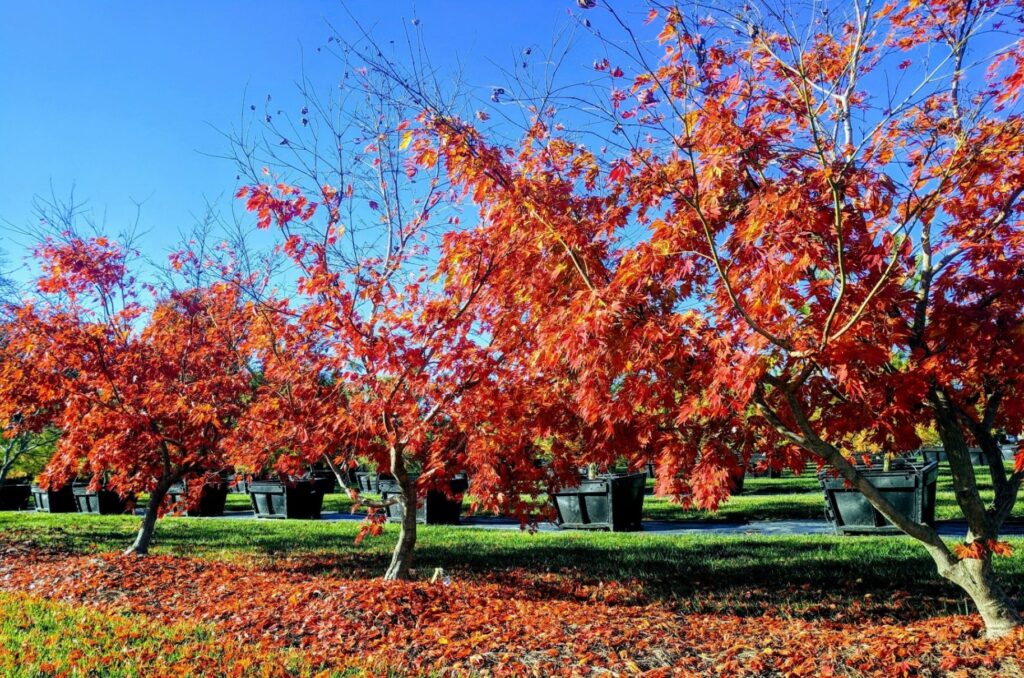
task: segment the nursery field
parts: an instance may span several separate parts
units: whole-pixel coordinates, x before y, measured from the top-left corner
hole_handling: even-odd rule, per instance
[[[397,530],[356,545],[354,521],[235,521],[171,518],[161,525],[154,556],[118,556],[137,524],[132,517],[5,515],[0,522],[0,666],[3,675],[206,675],[212,665],[227,675],[429,675],[450,672],[472,675],[540,675],[654,671],[653,675],[925,675],[961,671],[960,675],[1021,675],[1024,637],[1019,633],[994,643],[982,641],[980,622],[957,589],[936,579],[928,559],[906,538],[772,537],[691,537],[667,539],[643,534],[502,532],[423,526],[413,582],[379,581]],[[1024,587],[1024,562],[1014,557],[996,563],[1017,596]],[[435,567],[444,567],[444,576],[430,582]]]
[[[823,0],[437,2],[423,1],[296,3],[242,15],[231,3],[114,3],[102,13],[6,3],[0,61],[20,64],[2,88],[20,115],[0,116],[0,144],[19,171],[0,184],[0,678],[472,676],[736,676],[1024,678],[1024,0]]]

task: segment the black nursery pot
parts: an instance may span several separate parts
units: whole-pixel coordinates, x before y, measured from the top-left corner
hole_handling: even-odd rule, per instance
[[[862,475],[872,484],[899,510],[915,522],[934,524],[936,485],[938,470],[938,461],[919,463],[903,459],[896,459],[888,472],[879,467],[856,466]],[[900,531],[876,510],[858,490],[848,486],[843,478],[831,475],[827,470],[823,470],[818,477],[825,496],[825,514],[838,534],[892,534]]]
[[[254,512],[257,518],[276,519],[319,519],[321,515],[324,495],[329,488],[323,479],[307,479],[284,483],[280,480],[251,480],[248,485],[248,489]]]
[[[98,491],[90,491],[87,484],[73,484],[72,491],[78,513],[88,513],[100,515],[116,515],[128,512],[132,497],[122,497],[112,490],[102,489]]]
[[[376,493],[378,490],[377,479],[377,475],[368,471],[357,471],[355,474],[355,485],[359,490],[361,492],[369,492]]]
[[[781,471],[768,467],[761,468],[765,463],[767,458],[765,454],[760,453],[751,456],[747,465],[745,475],[757,478],[765,477],[775,479],[781,477]],[[761,470],[754,470],[752,469],[763,469]]]
[[[940,462],[948,462],[948,455],[944,448],[940,447],[932,447],[928,448],[922,448],[919,452],[925,462],[933,461]],[[988,464],[987,459],[983,452],[980,448],[969,448],[968,452],[972,466],[983,466]]]
[[[198,506],[186,510],[184,515],[191,517],[211,517],[222,516],[224,512],[228,490],[228,485],[226,479],[216,483],[205,483],[201,492]],[[167,493],[171,507],[187,500],[187,485],[183,482],[172,485]]]
[[[335,492],[338,488],[337,478],[332,470],[315,470],[310,474],[313,480],[319,487],[323,488],[325,494],[331,493]]]
[[[736,495],[742,493],[745,484],[746,470],[745,468],[741,466],[730,472],[729,476],[730,490],[731,494]]]
[[[468,488],[468,479],[465,474],[458,474],[449,481],[449,489],[454,497],[450,497],[444,492],[431,489],[417,506],[416,515],[418,523],[434,525],[455,525],[460,523],[462,507],[462,495]],[[389,476],[379,481],[379,489],[382,501],[401,493],[401,487],[396,480]],[[397,504],[384,508],[390,522],[400,522],[402,518],[401,506]],[[409,478],[415,487],[418,474],[410,474]]]
[[[35,503],[35,508],[38,512],[61,513],[69,513],[76,512],[77,508],[71,485],[69,484],[59,489],[45,490],[35,484],[31,488],[31,493]]]
[[[27,482],[18,482],[4,481],[0,486],[0,511],[16,511],[27,510],[28,506],[28,502],[31,492],[31,485]]]
[[[932,447],[930,448],[921,448],[919,452],[925,462],[929,462],[933,461],[938,462],[944,462],[948,461],[948,455],[942,447]]]
[[[618,475],[605,475],[595,479],[583,479],[577,487],[562,489],[552,496],[557,512],[557,525],[564,529],[595,529],[615,531],[635,531],[641,529],[643,501],[646,482],[646,472]]]

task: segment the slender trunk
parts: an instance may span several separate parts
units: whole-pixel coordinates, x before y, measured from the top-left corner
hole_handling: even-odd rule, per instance
[[[911,521],[897,511],[871,483],[848,464],[833,458],[829,460],[840,468],[841,474],[863,493],[868,501],[902,530],[919,541],[924,546],[935,563],[938,574],[963,589],[972,599],[983,619],[987,638],[997,638],[1022,625],[1022,620],[1014,604],[1001,588],[991,567],[991,554],[986,554],[984,559],[957,559],[930,526]],[[982,525],[972,524],[969,517],[968,524],[968,541],[975,539],[995,539],[997,534],[987,530],[988,520]]]
[[[392,559],[388,568],[384,575],[384,580],[408,579],[413,558],[413,554],[417,536],[417,524],[416,519],[417,501],[416,488],[410,479],[405,466],[401,451],[393,448],[391,453],[392,473],[401,488],[402,501],[399,505],[402,511],[402,519],[400,525],[399,538],[392,555]]]
[[[157,484],[150,496],[139,532],[132,546],[124,552],[124,554],[147,555],[152,539],[160,507],[170,487],[177,480],[177,476],[164,476]]]
[[[960,418],[944,393],[935,389],[929,398],[934,414],[937,428],[947,454],[956,499],[968,523],[967,541],[997,539],[1000,527],[1016,497],[1016,487],[1012,491],[1012,496],[1007,496],[1010,490],[1000,455],[997,469],[992,453],[994,438],[977,426],[972,432],[985,452],[993,482],[998,491],[992,510],[987,510],[980,496],[967,442]],[[950,568],[939,567],[940,574],[963,589],[972,599],[984,621],[987,637],[996,638],[1021,625],[1022,619],[1012,600],[1007,596],[999,584],[991,566],[991,554],[987,554],[981,559],[962,559]]]
[[[993,486],[998,487],[1006,483],[1008,478],[1004,461],[1002,455],[1002,449],[992,431],[980,426],[975,426],[972,430],[988,467]]]
[[[991,639],[1000,637],[1021,626],[1024,622],[1014,604],[999,584],[991,566],[991,555],[987,554],[981,559],[963,559],[948,571],[942,572],[943,576],[959,586],[971,597],[984,621],[986,636]]]
[[[1011,474],[1007,472],[1002,455],[1002,450],[993,431],[993,425],[1002,399],[997,394],[989,397],[983,416],[979,421],[961,409],[957,410],[960,420],[965,428],[972,433],[983,452],[989,469],[989,473],[995,496],[987,513],[989,515],[993,532],[998,532],[1005,521],[1011,514],[1016,503],[1024,473],[1015,472]]]

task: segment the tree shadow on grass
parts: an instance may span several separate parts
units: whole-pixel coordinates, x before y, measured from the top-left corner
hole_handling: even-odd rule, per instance
[[[818,495],[810,502],[802,495],[780,496],[770,502],[751,502],[748,495],[742,495],[721,505],[717,511],[684,508],[680,505],[663,501],[653,504],[646,504],[644,508],[644,519],[648,520],[726,522],[724,523],[758,520],[794,520],[821,519],[824,515],[824,503]]]
[[[635,586],[640,597],[669,604],[681,612],[691,614],[773,615],[806,619],[855,620],[864,618],[909,621],[933,616],[974,612],[973,607],[959,589],[939,578],[930,559],[908,540],[897,537],[902,546],[879,547],[879,537],[841,543],[836,538],[795,540],[730,536],[716,540],[671,540],[668,544],[626,548],[581,542],[535,544],[526,549],[459,550],[455,559],[451,549],[438,544],[422,544],[417,556],[420,567],[443,566],[457,574],[470,577],[488,574],[491,580],[520,583],[516,568],[568,576],[584,582],[623,581]],[[1022,569],[1018,564],[1003,574],[1010,595],[1020,596],[1024,587]]]

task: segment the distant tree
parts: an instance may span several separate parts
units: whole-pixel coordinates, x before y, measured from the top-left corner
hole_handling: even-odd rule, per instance
[[[6,270],[7,260],[5,252],[0,249],[0,318],[9,313],[12,306],[16,301],[16,285]]]
[[[0,323],[0,484],[16,466],[52,449],[58,433],[52,426],[59,416],[63,407],[62,393],[49,389],[45,373],[40,371],[42,345],[28,329],[28,325],[19,318],[21,311],[11,308],[9,316]]]

